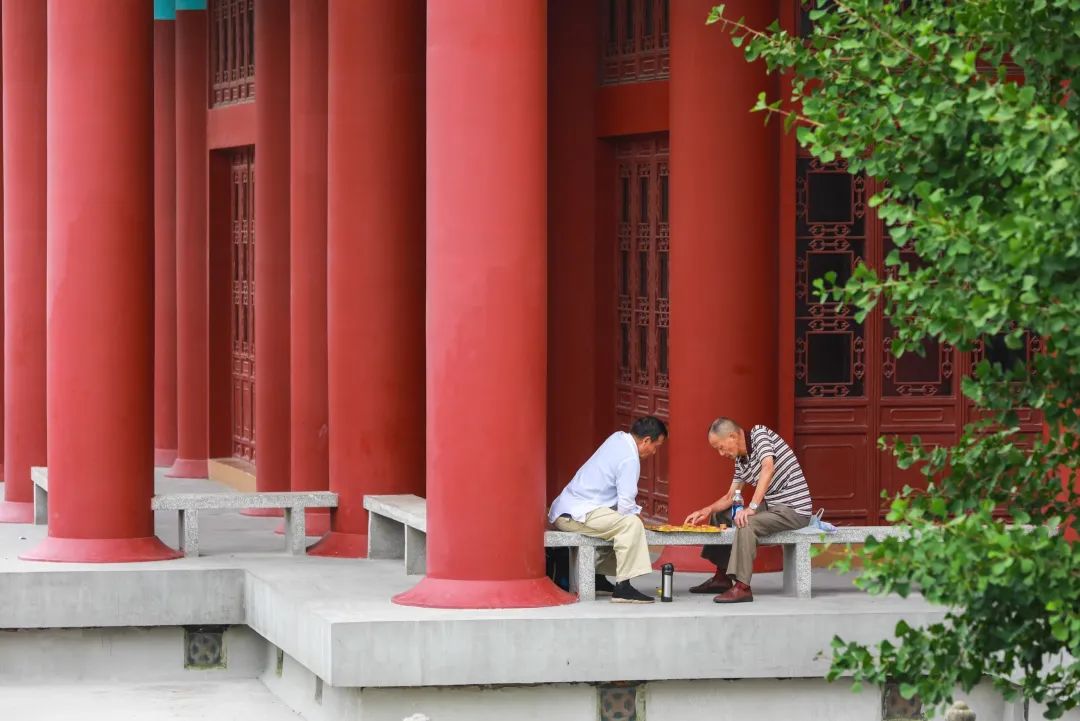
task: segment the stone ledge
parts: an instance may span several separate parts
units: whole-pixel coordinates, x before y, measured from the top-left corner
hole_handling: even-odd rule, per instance
[[[196,510],[263,508],[337,507],[338,497],[336,493],[322,491],[296,492],[221,493],[171,493],[155,495],[151,503],[152,510]]]
[[[363,505],[366,510],[389,518],[426,533],[426,499],[410,494],[400,494],[396,495],[365,495]]]

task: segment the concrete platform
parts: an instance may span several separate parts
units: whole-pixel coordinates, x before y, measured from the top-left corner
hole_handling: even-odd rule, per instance
[[[203,556],[163,562],[117,565],[61,564],[20,561],[17,555],[44,536],[44,527],[0,524],[0,628],[171,626],[194,624],[245,624],[331,685],[353,687],[441,686],[742,678],[821,677],[829,664],[820,654],[838,633],[849,639],[876,640],[889,633],[901,617],[914,625],[940,620],[944,613],[919,598],[870,597],[854,588],[850,578],[815,569],[815,598],[802,601],[781,595],[781,574],[762,574],[754,579],[755,603],[732,606],[713,605],[711,597],[690,595],[685,590],[704,577],[699,574],[676,574],[676,602],[643,606],[612,604],[604,599],[554,608],[476,611],[435,610],[393,605],[390,597],[413,586],[419,579],[406,576],[401,561],[286,556],[280,552],[281,537],[273,534],[281,519],[243,516],[236,512],[207,513],[203,521]],[[203,491],[217,486],[209,481],[158,480],[172,492]],[[176,513],[158,514],[156,531],[164,541],[176,543]],[[655,574],[638,584],[648,590],[660,582]]]

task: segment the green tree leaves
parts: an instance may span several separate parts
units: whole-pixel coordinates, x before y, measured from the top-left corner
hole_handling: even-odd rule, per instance
[[[957,687],[968,689],[987,676],[1007,695],[1020,694],[1045,704],[1052,718],[1080,704],[1080,561],[1070,536],[1080,531],[1077,518],[1080,457],[1080,101],[1075,90],[1080,64],[1080,0],[989,0],[949,3],[933,0],[812,0],[812,31],[801,36],[778,25],[752,29],[717,6],[707,20],[729,33],[750,61],[764,62],[771,71],[791,72],[790,95],[759,98],[753,109],[794,129],[799,143],[824,162],[845,158],[851,170],[885,181],[872,200],[897,246],[910,244],[920,263],[905,263],[897,253],[886,259],[886,275],[860,265],[843,288],[827,277],[814,285],[818,293],[855,308],[860,321],[879,303],[896,331],[894,353],[921,352],[927,337],[966,351],[993,342],[1015,351],[1036,337],[1043,351],[1018,366],[983,359],[962,382],[963,393],[984,411],[951,449],[887,439],[903,468],[917,465],[933,481],[926,492],[906,491],[892,502],[889,520],[911,525],[912,538],[866,545],[860,585],[873,593],[919,593],[950,610],[944,622],[920,629],[898,624],[893,639],[869,647],[836,639],[831,677],[853,676],[857,682],[898,681],[903,695],[918,694],[931,706],[944,705]],[[1019,438],[1017,408],[1041,412],[1047,429],[1042,438]]]

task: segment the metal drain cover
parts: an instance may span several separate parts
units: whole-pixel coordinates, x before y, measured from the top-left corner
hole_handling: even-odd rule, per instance
[[[223,636],[225,627],[219,626],[197,626],[184,628],[184,668],[201,669],[224,668],[225,664],[225,658]]]

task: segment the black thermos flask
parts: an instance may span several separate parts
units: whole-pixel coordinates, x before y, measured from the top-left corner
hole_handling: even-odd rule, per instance
[[[667,563],[662,566],[661,602],[671,602],[673,599],[673,577],[674,567],[672,563]]]

